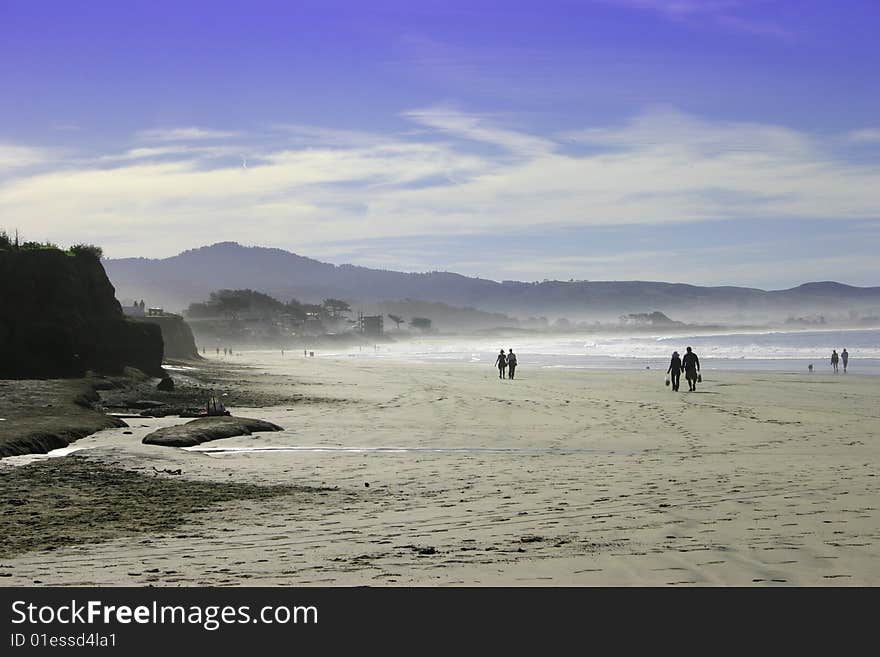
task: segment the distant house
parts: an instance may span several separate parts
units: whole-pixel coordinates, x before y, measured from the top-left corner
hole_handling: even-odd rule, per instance
[[[318,314],[316,313],[308,312],[303,321],[302,331],[306,335],[314,336],[323,334],[325,330],[324,326]]]
[[[161,316],[165,314],[163,308],[157,307],[150,307],[147,311],[147,316]]]
[[[369,336],[382,336],[384,331],[383,315],[367,316],[359,314],[357,325],[357,329],[361,334]]]

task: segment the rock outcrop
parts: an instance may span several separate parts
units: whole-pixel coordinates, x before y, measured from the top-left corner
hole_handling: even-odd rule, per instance
[[[163,356],[163,342],[159,326],[126,319],[99,259],[87,253],[70,254],[56,249],[0,251],[0,378],[51,378],[82,377],[87,370],[118,374],[127,366],[135,367],[151,375],[160,376]]]
[[[65,447],[76,440],[103,429],[115,427],[127,427],[126,423],[120,419],[106,415],[93,409],[93,403],[99,399],[96,387],[105,385],[101,379],[70,380],[19,380],[0,380],[0,417],[4,418],[0,423],[0,457],[36,453],[46,453],[54,449]]]
[[[195,419],[182,425],[167,427],[157,430],[147,435],[142,442],[146,444],[177,447],[191,447],[208,441],[244,435],[250,435],[254,432],[277,431],[283,431],[282,427],[263,420],[230,416],[215,416]]]

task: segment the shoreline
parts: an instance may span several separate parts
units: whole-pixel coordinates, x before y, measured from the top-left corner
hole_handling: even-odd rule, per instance
[[[293,404],[335,404],[350,401],[340,397],[305,394],[298,389],[286,395],[255,378],[254,370],[262,369],[260,362],[247,357],[266,357],[274,361],[276,349],[249,350],[222,360],[209,357],[196,361],[178,360],[168,361],[168,373],[177,383],[172,392],[156,391],[159,378],[138,374],[134,376],[92,376],[80,379],[0,380],[0,460],[12,456],[43,455],[70,447],[78,441],[108,429],[130,429],[127,421],[144,421],[154,418],[168,418],[173,422],[162,426],[182,426],[194,418],[181,412],[198,410],[210,394],[255,416],[263,409],[289,407]],[[719,360],[729,365],[726,359],[712,359],[702,368],[715,379],[726,376],[767,375],[789,379],[802,376],[800,383],[830,383],[840,380],[880,381],[880,373],[853,370],[846,374],[820,370],[812,372],[764,368],[735,368],[716,365]],[[332,362],[348,366],[354,361],[357,365],[384,364],[406,367],[447,367],[498,372],[486,363],[399,356],[375,360],[371,354],[331,353],[310,359],[290,355],[284,363]],[[574,375],[585,373],[598,376],[644,374],[662,378],[663,370],[640,367],[653,359],[633,358],[640,366],[635,368],[627,359],[613,358],[624,362],[618,367],[579,365],[527,365],[518,369],[521,379],[524,371],[554,370]],[[310,382],[286,380],[285,385],[309,389]],[[148,397],[154,405],[140,406]],[[759,359],[765,361],[791,359]]]

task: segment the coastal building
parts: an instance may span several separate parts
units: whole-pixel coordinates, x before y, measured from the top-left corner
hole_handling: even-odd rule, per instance
[[[357,325],[357,329],[361,334],[369,336],[381,336],[384,332],[383,316],[381,315],[367,316],[359,313]]]

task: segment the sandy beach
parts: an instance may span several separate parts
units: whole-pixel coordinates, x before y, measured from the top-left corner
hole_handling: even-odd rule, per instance
[[[0,573],[8,585],[465,585],[880,585],[880,524],[878,487],[880,414],[880,376],[707,371],[697,393],[671,393],[659,371],[533,369],[522,362],[516,381],[500,381],[490,364],[424,364],[362,358],[320,358],[258,353],[235,359],[249,367],[239,369],[225,399],[235,414],[278,423],[285,431],[216,440],[188,450],[140,444],[147,432],[186,421],[176,417],[130,419],[128,428],[110,428],[72,443],[73,458],[11,457],[0,465],[0,486],[38,486],[47,500],[53,497],[52,468],[72,468],[87,482],[89,469],[126,473],[115,488],[97,490],[78,501],[77,488],[68,486],[53,509],[32,512],[40,497],[25,490],[4,512],[5,530],[14,519],[17,534],[62,532],[70,539],[35,549],[25,538],[1,552]],[[157,490],[187,504],[150,503],[161,520],[125,524],[111,515],[84,518],[77,505],[112,507],[121,490]],[[210,495],[211,485],[227,487]]]

